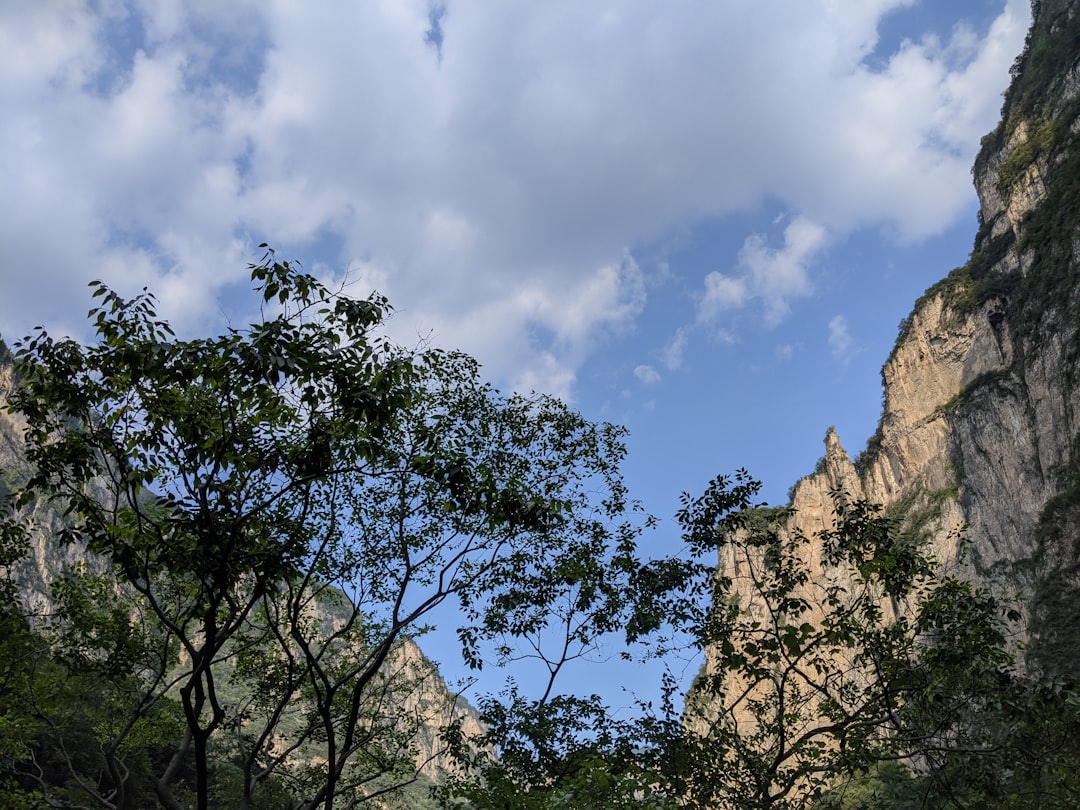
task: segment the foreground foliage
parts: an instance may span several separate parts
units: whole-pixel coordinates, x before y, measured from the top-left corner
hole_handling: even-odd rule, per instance
[[[754,508],[758,484],[742,474],[714,481],[700,498],[685,496],[680,516],[689,560],[677,569],[670,560],[668,602],[707,583],[713,597],[675,617],[706,653],[706,664],[687,697],[683,714],[675,710],[676,683],[668,682],[661,706],[630,719],[611,718],[597,699],[539,703],[515,700],[489,703],[490,738],[504,754],[496,760],[483,748],[468,761],[480,776],[461,779],[453,786],[477,807],[677,807],[686,808],[1073,807],[1080,803],[1080,781],[1074,764],[1080,760],[1080,700],[1074,684],[1029,681],[1017,665],[1009,626],[1020,618],[1014,608],[947,571],[901,525],[867,503],[850,501],[837,492],[834,526],[814,538],[787,532],[788,510]]]
[[[138,765],[163,807],[223,805],[223,789],[242,807],[256,806],[271,786],[284,784],[297,807],[327,807],[376,797],[418,778],[417,736],[432,718],[452,723],[427,703],[451,700],[408,644],[442,613],[459,621],[462,655],[476,669],[515,656],[521,643],[554,671],[625,614],[625,582],[638,532],[620,480],[621,429],[588,421],[549,396],[504,397],[479,380],[477,365],[469,357],[432,350],[404,351],[378,334],[388,304],[376,295],[363,301],[337,295],[269,252],[251,271],[266,313],[258,323],[208,339],[178,339],[156,313],[149,293],[127,300],[95,282],[97,343],[86,347],[39,332],[17,347],[19,386],[11,407],[26,417],[26,454],[32,468],[4,530],[17,546],[29,506],[45,499],[69,516],[60,541],[89,549],[92,561],[52,583],[53,615],[35,618],[53,658],[71,673],[90,673],[108,696],[107,721],[90,724],[101,764],[61,761],[64,779],[41,775],[38,763],[9,754],[20,784],[63,802],[57,781],[72,783],[107,806],[133,806],[133,753],[152,732],[156,760]],[[550,654],[543,639],[554,623],[564,641]]]
[[[265,313],[255,324],[207,339],[177,339],[145,293],[129,301],[95,283],[97,342],[86,347],[39,332],[17,347],[19,385],[10,407],[26,419],[27,472],[5,471],[0,496],[11,500],[0,533],[0,753],[4,807],[329,808],[337,806],[520,808],[1070,807],[1080,805],[1080,706],[1075,683],[1029,680],[1009,634],[1020,613],[942,567],[912,533],[871,506],[836,493],[834,525],[812,538],[788,531],[788,510],[757,505],[758,484],[744,473],[714,480],[702,495],[683,497],[679,546],[666,556],[643,556],[637,542],[651,521],[629,500],[620,476],[623,429],[589,421],[548,396],[503,396],[481,381],[476,363],[461,354],[398,347],[379,335],[387,302],[339,296],[270,252],[250,270]],[[706,659],[689,693],[669,675],[657,703],[615,713],[597,696],[560,694],[559,672],[603,642],[629,659],[661,656],[679,647]],[[483,727],[473,726],[412,642],[434,624],[456,622],[463,660],[478,671],[528,658],[546,677],[534,694],[510,682],[480,700]],[[64,512],[58,542],[92,553],[49,583],[48,612],[27,614],[12,573],[24,559],[45,507]]]

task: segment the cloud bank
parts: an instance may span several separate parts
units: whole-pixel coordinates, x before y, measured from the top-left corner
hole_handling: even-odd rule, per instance
[[[734,263],[700,279],[699,319],[756,302],[773,323],[813,289],[812,262],[829,241],[860,228],[882,228],[900,239],[919,240],[948,227],[970,200],[968,168],[979,138],[995,121],[1008,67],[1022,44],[1028,16],[1026,0],[1009,0],[985,37],[961,26],[945,37],[907,39],[891,53],[877,53],[879,26],[904,0],[765,0],[753,4],[641,1],[512,3],[448,0],[436,16],[427,0],[345,4],[296,0],[5,3],[0,11],[0,86],[7,114],[1,126],[5,168],[0,240],[6,283],[0,302],[0,330],[19,335],[39,320],[80,334],[87,280],[98,277],[128,292],[149,284],[180,328],[196,328],[217,317],[264,239],[329,276],[379,286],[398,307],[391,329],[471,351],[508,384],[569,394],[584,358],[646,317],[647,293],[634,250],[678,228],[776,201],[792,213],[780,245],[750,234]],[[686,337],[684,332],[668,347],[666,367],[677,368]]]

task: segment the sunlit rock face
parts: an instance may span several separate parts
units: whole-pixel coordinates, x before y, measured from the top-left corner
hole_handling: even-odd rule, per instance
[[[27,555],[13,566],[12,576],[19,584],[18,596],[24,610],[29,616],[40,617],[50,614],[49,584],[67,567],[86,560],[84,549],[59,544],[55,539],[64,524],[61,511],[47,503],[36,501],[22,509],[22,516],[29,529],[30,548]],[[6,495],[17,488],[28,477],[30,469],[25,459],[23,448],[23,433],[26,425],[21,415],[7,412],[6,404],[16,385],[10,357],[4,351],[0,356],[0,496]]]
[[[884,404],[878,431],[861,454],[852,460],[831,427],[825,437],[826,452],[816,471],[797,482],[791,493],[795,514],[787,528],[812,537],[832,524],[833,491],[879,503],[927,541],[935,557],[1001,594],[1025,599],[1019,640],[1026,643],[1028,668],[1035,673],[1080,677],[1080,102],[1080,1],[1045,0],[1038,6],[1024,58],[1018,60],[998,129],[986,136],[973,172],[980,203],[980,226],[969,263],[946,276],[917,302],[883,368]],[[820,550],[806,550],[812,566]],[[967,547],[961,555],[960,529]]]

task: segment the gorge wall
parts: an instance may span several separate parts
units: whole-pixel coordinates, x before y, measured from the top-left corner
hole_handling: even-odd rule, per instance
[[[858,457],[851,460],[831,427],[825,438],[826,452],[816,472],[798,481],[792,490],[793,517],[788,528],[812,536],[831,523],[833,489],[882,505],[930,543],[938,561],[961,564],[964,574],[1004,595],[1022,597],[1029,669],[1070,678],[1080,678],[1080,1],[1044,0],[1033,5],[1033,22],[1024,53],[1017,59],[997,130],[985,137],[972,173],[980,202],[979,229],[969,261],[928,290],[902,325],[894,350],[883,367],[884,404],[878,431]],[[959,555],[962,527],[967,551]]]

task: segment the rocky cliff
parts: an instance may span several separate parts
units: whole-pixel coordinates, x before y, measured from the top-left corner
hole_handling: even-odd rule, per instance
[[[997,130],[985,137],[973,171],[981,206],[978,232],[969,261],[926,292],[903,323],[894,350],[883,367],[884,403],[878,431],[861,454],[852,461],[831,428],[825,437],[826,452],[816,472],[800,480],[792,489],[793,528],[812,536],[830,522],[833,489],[883,505],[932,545],[937,558],[946,564],[958,558],[958,530],[966,525],[965,573],[1002,593],[1022,596],[1026,608],[1029,668],[1080,678],[1080,1],[1044,0],[1034,4],[1033,22],[1024,53],[1017,59]]]

